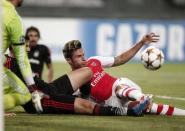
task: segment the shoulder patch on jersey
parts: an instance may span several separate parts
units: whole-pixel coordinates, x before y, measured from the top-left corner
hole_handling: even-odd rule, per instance
[[[21,36],[19,42],[20,43],[25,43],[25,37],[23,36]]]

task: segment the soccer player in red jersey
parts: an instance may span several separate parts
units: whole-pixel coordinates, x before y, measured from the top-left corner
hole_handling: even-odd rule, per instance
[[[73,71],[74,70],[79,69],[79,68],[87,66],[88,67],[93,71],[93,75],[90,81],[90,82],[83,86],[81,88],[82,95],[90,93],[90,97],[97,102],[102,103],[113,106],[125,107],[126,106],[127,107],[129,102],[132,101],[141,101],[147,97],[150,97],[144,94],[143,94],[140,87],[132,81],[127,78],[117,78],[112,76],[105,72],[103,68],[110,67],[118,66],[123,64],[129,61],[143,46],[148,44],[152,42],[158,42],[159,38],[159,36],[153,33],[149,33],[151,34],[146,34],[143,38],[130,49],[128,51],[124,52],[119,55],[115,57],[104,57],[98,56],[90,57],[89,59],[85,60],[84,53],[83,48],[82,50],[81,42],[77,40],[73,40],[69,42],[64,46],[63,53],[65,58],[70,65]],[[155,103],[151,103],[150,107],[145,111],[152,114],[175,115],[185,115],[185,110],[180,109],[167,105],[159,105]],[[86,88],[89,87],[89,89]]]

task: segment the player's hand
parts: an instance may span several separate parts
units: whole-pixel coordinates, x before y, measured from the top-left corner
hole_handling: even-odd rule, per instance
[[[34,84],[29,86],[28,87],[29,91],[31,92],[32,98],[32,102],[35,108],[37,113],[39,113],[39,114],[43,112],[41,101],[43,98],[49,99],[49,95],[46,94],[39,90],[38,89],[36,85]]]
[[[37,113],[39,113],[39,114],[43,112],[43,110],[42,106],[41,101],[43,98],[48,99],[49,99],[49,96],[38,90],[34,90],[36,91],[32,92],[31,96],[32,94],[32,102],[35,108]]]
[[[148,44],[154,42],[158,42],[159,40],[159,38],[160,36],[154,33],[148,33],[150,34],[146,34],[142,39],[141,42],[144,44]]]
[[[43,109],[41,103],[41,99],[43,98],[43,94],[41,92],[36,91],[32,92],[31,96],[32,94],[32,102],[35,108],[37,113],[39,113],[39,114],[43,112]]]

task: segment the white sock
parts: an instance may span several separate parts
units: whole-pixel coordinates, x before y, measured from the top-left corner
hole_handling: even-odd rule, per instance
[[[130,99],[131,100],[135,100],[140,101],[140,100],[144,95],[140,90],[133,88],[129,87],[125,87],[125,88],[119,90],[118,94],[120,98],[124,98],[122,97]]]
[[[185,116],[185,110],[177,108],[174,108],[174,112],[173,115],[178,116]]]
[[[151,110],[152,115],[153,114],[159,115],[163,115],[174,116],[172,115],[177,116],[185,116],[185,110],[173,107],[168,105],[160,104],[153,103]]]

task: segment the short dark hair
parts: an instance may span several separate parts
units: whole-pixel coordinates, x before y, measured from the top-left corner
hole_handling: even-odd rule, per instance
[[[63,50],[63,54],[66,59],[69,58],[71,58],[73,54],[73,52],[77,50],[78,49],[82,48],[81,42],[78,40],[73,40],[68,42],[67,42],[64,47]]]
[[[40,32],[38,28],[33,26],[29,26],[31,27],[27,28],[26,32],[25,37],[26,40],[30,40],[29,39],[28,33],[32,31],[37,32],[38,36],[39,39],[40,37]]]

